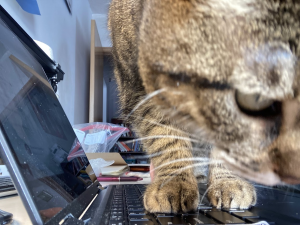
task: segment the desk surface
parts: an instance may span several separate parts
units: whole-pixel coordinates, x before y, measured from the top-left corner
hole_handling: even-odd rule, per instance
[[[25,208],[19,195],[11,195],[13,196],[9,196],[0,198],[0,209],[9,212],[13,214],[14,221],[13,221],[12,225],[28,225],[32,224],[30,219]]]
[[[25,208],[19,195],[12,195],[14,196],[9,196],[0,198],[0,209],[9,212],[13,214],[14,222],[10,225],[30,225],[32,224],[30,219]],[[141,181],[135,182],[100,182],[103,187],[110,185],[134,184],[149,184],[150,182],[150,178],[145,178]]]

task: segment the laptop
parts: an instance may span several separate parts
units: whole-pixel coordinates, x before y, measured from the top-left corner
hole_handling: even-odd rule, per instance
[[[13,195],[17,194],[17,190],[15,188],[9,173],[6,166],[4,165],[0,165],[0,197],[4,197],[6,196]]]
[[[201,224],[300,224],[300,195],[294,191],[290,191],[264,187],[257,185],[258,205],[248,210],[228,209],[219,210],[210,206],[208,199],[204,198],[199,202],[198,211],[182,214],[169,214],[163,213],[149,214],[145,212],[142,201],[142,197],[146,187],[145,185],[110,185],[106,188],[102,187],[97,180],[93,182],[86,172],[89,162],[85,156],[77,157],[70,160],[68,156],[77,140],[76,136],[51,86],[43,74],[36,72],[35,67],[25,62],[27,58],[22,58],[26,52],[22,53],[15,52],[23,50],[15,38],[6,37],[3,41],[4,34],[1,30],[0,44],[0,156],[4,161],[31,220],[33,224],[59,225],[124,225]],[[202,197],[205,193],[207,188],[206,184],[199,184],[199,190]],[[10,41],[15,42],[13,46],[16,50],[11,50]]]

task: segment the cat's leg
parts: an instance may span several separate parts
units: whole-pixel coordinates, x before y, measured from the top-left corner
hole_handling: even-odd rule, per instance
[[[153,137],[157,136],[157,138],[146,140],[144,143],[151,158],[152,164],[155,169],[154,174],[155,174],[153,182],[148,186],[144,195],[144,208],[150,212],[185,212],[197,209],[199,198],[199,196],[196,179],[193,173],[193,163],[191,151],[192,146],[187,135],[180,131],[176,131],[176,128],[164,121],[164,126],[154,126],[150,124],[147,130],[147,137]]]
[[[210,165],[208,197],[212,204],[218,208],[235,208],[246,209],[253,205],[255,205],[256,201],[256,194],[255,189],[252,184],[241,178],[233,174],[220,163]],[[215,151],[212,151],[211,158],[212,160],[217,159]]]

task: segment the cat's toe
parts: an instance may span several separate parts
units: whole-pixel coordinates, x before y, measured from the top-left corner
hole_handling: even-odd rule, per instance
[[[252,206],[256,204],[256,195],[255,188],[250,184],[248,182],[241,179],[229,179],[231,180],[221,179],[223,180],[218,180],[211,183],[209,187],[208,196],[212,204],[218,208],[234,208],[247,209]]]
[[[157,180],[153,183],[148,186],[146,191],[144,195],[144,205],[146,210],[150,212],[162,212],[169,213],[186,212],[196,210],[198,203],[199,199],[199,195],[197,185],[197,183],[193,181],[191,182],[187,182],[180,179],[174,179],[174,180],[167,182],[163,180]]]

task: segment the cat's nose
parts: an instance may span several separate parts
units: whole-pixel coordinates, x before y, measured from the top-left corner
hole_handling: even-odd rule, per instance
[[[269,43],[261,46],[256,49],[249,58],[247,63],[253,72],[255,72],[257,76],[265,78],[268,80],[270,85],[280,85],[280,81],[285,79],[289,79],[294,72],[295,67],[296,59],[294,55],[290,49],[289,46],[279,42]]]
[[[296,62],[296,58],[288,45],[281,42],[270,42],[254,47],[247,46],[243,51],[244,52],[242,62],[239,68],[235,71],[241,74],[245,74],[251,75],[252,78],[257,78],[252,82],[268,84],[269,87],[281,85],[290,86],[293,81],[294,74]]]
[[[273,99],[280,101],[288,97],[293,96],[293,86],[296,72],[297,59],[288,45],[280,42],[269,42],[255,46],[250,46],[242,47],[241,52],[242,56],[234,65],[231,77],[230,76],[229,81],[234,88],[243,92],[244,93],[259,93],[266,98]]]
[[[300,184],[300,102],[295,99],[293,100],[288,100],[283,102],[282,109],[282,124],[279,136],[270,149],[269,156],[273,165],[274,171],[277,175],[278,174],[282,181],[292,184]]]
[[[273,170],[280,178],[283,182],[290,184],[300,184],[300,173],[299,169],[300,161],[300,157],[299,150],[290,148],[288,148],[292,146],[286,146],[283,148],[277,147],[273,148],[270,152],[270,156],[273,166]]]
[[[300,184],[300,103],[296,100],[291,100],[293,101],[288,101],[283,104],[282,119],[282,125],[279,136],[270,149],[269,156],[273,165],[274,171],[281,179],[283,181],[290,184]]]

